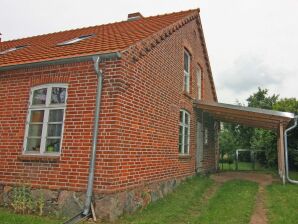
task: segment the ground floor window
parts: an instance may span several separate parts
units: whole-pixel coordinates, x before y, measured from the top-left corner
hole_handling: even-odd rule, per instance
[[[190,127],[190,116],[188,112],[184,110],[181,110],[180,113],[179,133],[179,154],[189,154],[189,145]]]
[[[67,86],[60,84],[49,84],[32,88],[31,90],[29,106],[27,118],[25,135],[24,144],[24,153],[28,154],[55,154],[60,153],[63,134],[63,130],[65,113],[67,93]]]

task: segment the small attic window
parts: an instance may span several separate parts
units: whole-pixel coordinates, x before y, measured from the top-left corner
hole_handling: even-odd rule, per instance
[[[15,51],[26,47],[28,45],[21,45],[19,46],[18,46],[11,48],[8,49],[0,52],[0,55],[3,55],[13,51]]]
[[[70,40],[65,41],[57,44],[59,46],[61,46],[73,44],[81,41],[92,37],[96,35],[93,34],[88,34],[90,35],[83,35]]]

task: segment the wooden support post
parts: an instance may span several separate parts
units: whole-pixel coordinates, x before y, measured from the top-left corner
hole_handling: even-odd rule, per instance
[[[280,147],[280,159],[281,171],[281,175],[284,185],[285,183],[285,156],[284,139],[284,127],[282,123],[280,123],[279,139]]]
[[[280,153],[281,155],[280,142],[280,135],[278,130],[277,139],[277,151],[278,167],[278,173],[281,178],[282,178],[281,161],[280,163],[281,159],[280,157],[281,157]]]

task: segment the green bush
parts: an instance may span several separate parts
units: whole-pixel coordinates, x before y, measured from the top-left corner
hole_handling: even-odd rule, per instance
[[[30,187],[23,185],[22,186],[18,186],[13,188],[12,193],[12,200],[11,205],[15,212],[24,214],[26,213],[28,214],[38,212],[40,216],[43,215],[43,210],[45,203],[44,195],[40,194],[38,198],[35,200],[33,199]]]

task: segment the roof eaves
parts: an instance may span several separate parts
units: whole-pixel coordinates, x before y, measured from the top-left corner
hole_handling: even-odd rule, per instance
[[[265,109],[259,108],[242,106],[238,105],[227,104],[225,103],[212,102],[201,100],[199,100],[194,103],[202,104],[206,105],[211,106],[229,109],[234,110],[250,112],[254,113],[263,114],[271,116],[279,117],[284,118],[292,119],[296,116],[293,113],[287,112],[278,111]]]
[[[94,55],[95,56],[100,56],[102,60],[114,58],[116,59],[120,59],[122,54],[118,51],[115,51],[111,52],[104,52],[94,53],[86,55],[77,55],[69,57],[64,57],[51,59],[47,60],[43,60],[27,63],[23,63],[17,64],[7,65],[0,67],[0,71],[7,71],[17,69],[23,69],[36,67],[43,66],[57,65],[71,63],[88,61],[93,60]]]

